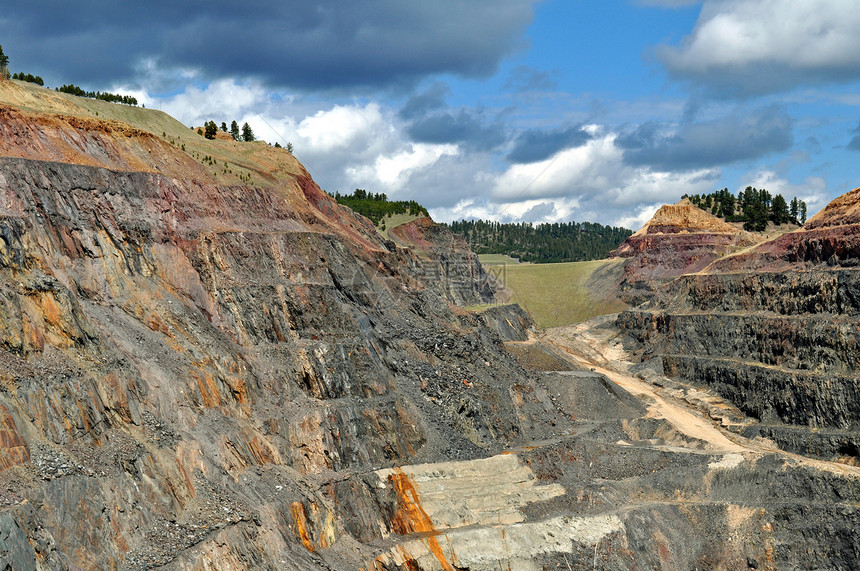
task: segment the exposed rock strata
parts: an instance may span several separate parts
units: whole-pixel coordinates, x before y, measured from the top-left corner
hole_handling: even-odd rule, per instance
[[[407,223],[399,225],[389,230],[388,235],[395,242],[410,249],[422,260],[419,270],[425,282],[432,284],[437,283],[450,301],[462,305],[473,305],[495,301],[497,281],[491,273],[487,273],[463,238],[454,234],[445,226],[434,223],[429,217],[422,217]]]
[[[367,220],[337,206],[291,157],[263,162],[260,186],[218,184],[208,169],[150,133],[93,120],[63,98],[65,116],[15,111],[0,115],[3,133],[18,133],[0,167],[0,569],[407,569],[773,567],[849,568],[858,558],[858,469],[798,459],[724,432],[683,403],[624,373],[571,369],[601,367],[598,347],[577,358],[533,339],[517,342],[518,360],[504,349],[528,328],[524,317],[508,307],[482,317],[450,303],[481,298],[489,285],[467,250],[450,249],[472,284],[460,290],[427,278],[425,263],[441,264],[445,246],[437,240],[434,258],[384,242]],[[708,402],[725,420],[744,416],[729,404]],[[43,146],[23,152],[32,136]],[[65,138],[79,150],[66,153]]]
[[[625,297],[631,301],[641,301],[649,296],[661,285],[681,275],[700,271],[722,256],[756,242],[751,235],[698,208],[686,198],[676,204],[662,206],[645,226],[631,236],[610,255],[629,259],[626,265],[622,288]]]
[[[710,386],[752,416],[771,425],[760,430],[791,449],[832,458],[856,457],[860,438],[860,377],[856,374],[860,364],[858,315],[860,311],[860,274],[855,266],[860,260],[858,227],[852,213],[856,210],[857,190],[837,199],[803,228],[739,254],[722,258],[698,274],[682,276],[670,286],[664,297],[643,308],[622,313],[618,323],[642,345],[645,358],[660,357],[666,373],[675,378]],[[827,429],[827,439],[808,429]]]
[[[497,333],[503,341],[526,341],[529,337],[529,331],[536,327],[530,316],[517,304],[504,305],[494,306],[480,312],[480,316],[489,328]]]
[[[142,568],[170,562],[181,567],[233,561],[236,567],[306,569],[323,564],[315,551],[331,548],[330,563],[345,569],[364,549],[334,548],[342,536],[332,505],[311,483],[335,472],[404,464],[419,458],[467,457],[494,451],[526,435],[520,424],[533,413],[526,404],[515,413],[508,391],[528,390],[532,382],[479,319],[453,312],[433,283],[424,282],[419,260],[408,250],[389,251],[365,220],[351,217],[306,179],[281,188],[225,187],[203,182],[27,159],[5,158],[0,165],[0,273],[0,359],[2,363],[2,458],[7,516],[15,520],[0,558],[18,568]],[[45,547],[34,548],[36,530],[45,537]]]

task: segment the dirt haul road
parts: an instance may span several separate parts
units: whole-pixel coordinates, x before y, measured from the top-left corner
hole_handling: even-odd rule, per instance
[[[708,449],[714,452],[727,452],[763,454],[776,452],[800,464],[838,474],[860,477],[860,468],[835,462],[823,461],[784,451],[767,439],[749,439],[718,426],[715,419],[705,417],[699,410],[732,409],[737,416],[741,413],[734,407],[719,397],[701,388],[686,387],[680,390],[671,390],[645,381],[630,373],[633,363],[613,330],[606,326],[613,316],[604,316],[577,325],[548,329],[537,334],[534,340],[556,348],[559,354],[578,366],[591,368],[595,372],[601,373],[624,390],[642,400],[649,409],[648,417],[663,419],[669,422],[680,432],[690,437],[708,443]]]

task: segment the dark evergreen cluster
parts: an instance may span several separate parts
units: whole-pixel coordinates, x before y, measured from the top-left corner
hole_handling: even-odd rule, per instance
[[[33,83],[40,86],[44,86],[44,80],[39,76],[35,76],[29,73],[25,75],[22,71],[21,73],[12,74],[11,79],[13,79]]]
[[[56,91],[82,97],[135,106],[139,103],[136,98],[132,96],[116,94],[107,92],[91,91],[85,91],[76,85],[70,84],[56,88]]]
[[[807,217],[807,206],[805,202],[795,197],[788,203],[780,193],[773,197],[767,190],[748,186],[744,190],[739,192],[736,198],[727,188],[709,194],[695,195],[685,195],[681,198],[688,198],[693,204],[714,215],[725,219],[729,222],[743,222],[745,231],[762,231],[766,229],[768,222],[779,224],[791,223],[800,225],[805,224]]]
[[[540,263],[582,261],[607,258],[608,254],[632,234],[631,230],[621,227],[605,226],[597,223],[581,222],[547,223],[534,225],[526,222],[518,223],[503,223],[479,220],[464,220],[451,223],[450,227],[453,232],[464,237],[474,252],[480,253],[504,254],[528,262]]]
[[[346,205],[354,211],[369,218],[375,225],[379,225],[383,218],[389,215],[401,214],[429,216],[427,209],[413,200],[407,201],[389,201],[387,195],[383,193],[370,193],[363,189],[355,189],[352,195],[341,195],[338,191],[334,196],[338,203]]]
[[[233,119],[229,131],[225,122],[221,122],[220,130],[230,134],[235,141],[243,141],[248,142],[255,141],[256,138],[250,125],[246,122],[242,125],[241,132],[237,122]],[[219,128],[215,121],[210,120],[205,122],[203,128],[197,128],[197,133],[204,136],[208,139],[215,139]]]
[[[249,124],[245,122],[242,127],[241,136],[242,140],[246,142],[250,142],[255,140],[255,136],[252,129]]]

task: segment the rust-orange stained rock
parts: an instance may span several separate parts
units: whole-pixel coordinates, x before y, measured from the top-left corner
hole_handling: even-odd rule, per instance
[[[314,552],[315,550],[308,531],[308,522],[304,506],[302,502],[293,502],[290,507],[297,528],[296,532],[302,543],[307,550]]]
[[[392,530],[404,535],[415,533],[429,534],[422,539],[439,562],[444,571],[454,571],[454,567],[446,558],[436,536],[437,532],[431,520],[421,505],[417,491],[409,476],[398,468],[387,479],[392,483],[397,494],[400,505],[391,522]]]

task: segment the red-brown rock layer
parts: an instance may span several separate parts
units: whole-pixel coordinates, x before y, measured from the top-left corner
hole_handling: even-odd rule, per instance
[[[408,248],[419,256],[423,262],[421,272],[429,283],[438,283],[450,301],[460,305],[472,305],[494,301],[497,284],[495,278],[484,270],[478,259],[477,255],[472,252],[463,238],[453,233],[445,226],[435,223],[428,217],[421,217],[407,223],[396,226],[388,231],[388,235],[396,244]]]
[[[662,206],[648,223],[619,246],[611,255],[630,259],[625,266],[625,276],[622,284],[626,296],[635,300],[661,283],[685,274],[701,271],[713,262],[731,252],[754,243],[752,236],[693,205],[687,198],[676,204]]]

